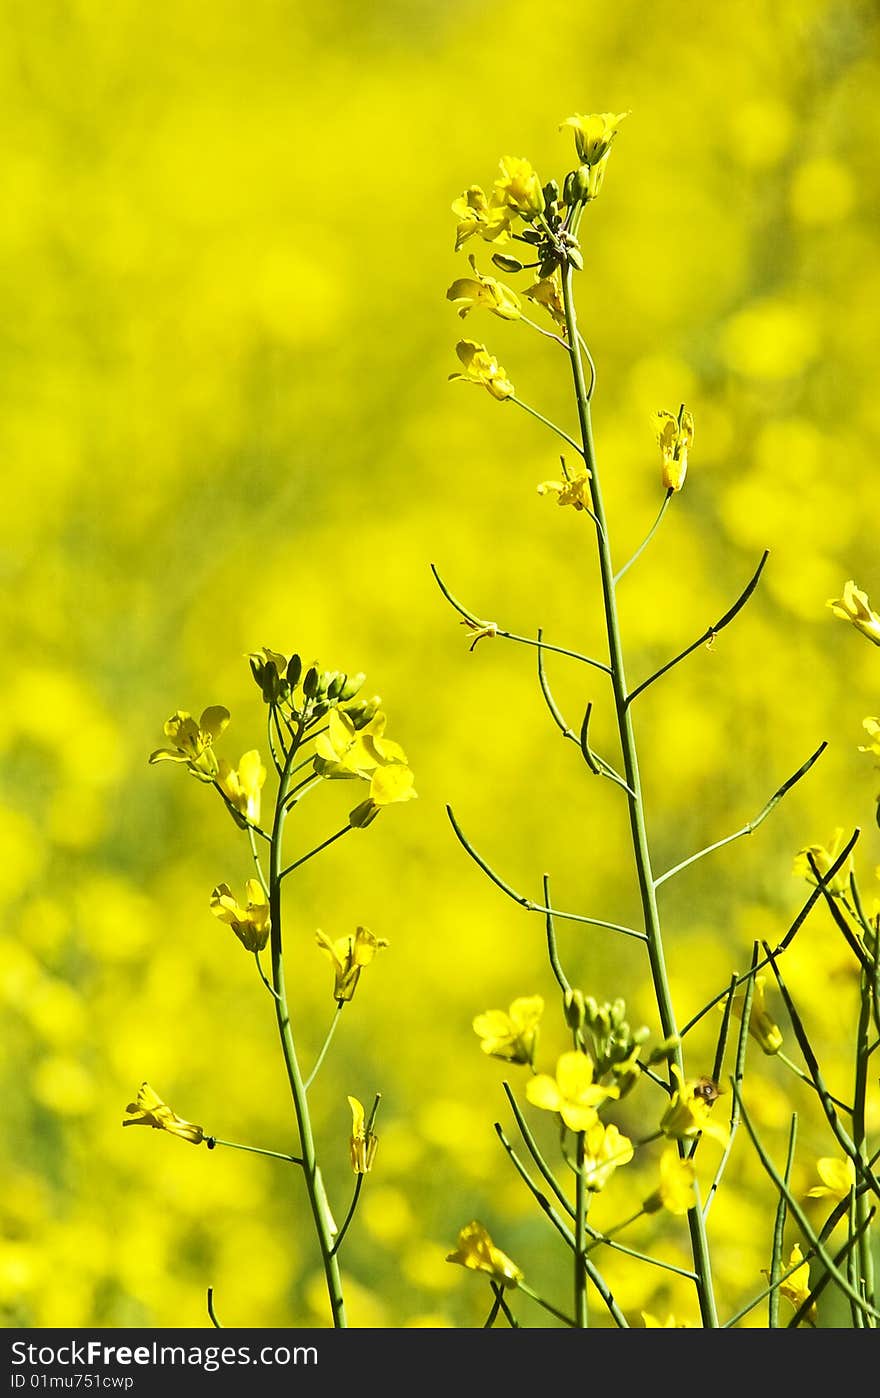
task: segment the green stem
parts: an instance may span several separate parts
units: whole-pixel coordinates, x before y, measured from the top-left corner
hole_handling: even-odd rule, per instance
[[[852,1123],[853,1141],[863,1168],[867,1167],[868,1155],[866,1124],[866,1109],[869,1056],[869,1040],[871,1024],[871,998],[868,972],[863,970],[860,977],[860,1009],[856,1046],[856,1065]],[[859,1237],[857,1254],[861,1284],[865,1298],[870,1304],[875,1305],[874,1265],[871,1235],[865,1225],[869,1214],[869,1194],[855,1194],[852,1209],[853,1215],[852,1224]],[[866,1327],[876,1329],[876,1320],[866,1315]]]
[[[228,1141],[213,1136],[207,1139],[211,1149],[218,1147],[224,1147],[243,1151],[281,1160],[301,1166],[303,1162],[300,1157]]]
[[[591,411],[578,331],[572,286],[572,271],[569,265],[563,274],[563,293],[567,332],[584,458],[589,470],[592,508],[598,522],[597,541],[615,709],[623,758],[632,841],[644,919],[651,973],[664,1039],[679,1035],[664,955],[660,922],[649,848],[634,731],[627,692],[622,643],[618,620],[614,574],[592,430]],[[718,1324],[705,1225],[700,1208],[694,1207],[687,1213],[703,1328],[717,1328]],[[680,1046],[673,1057],[683,1075],[684,1069]]]
[[[588,1193],[584,1177],[585,1147],[585,1132],[579,1131],[576,1136],[575,1230],[574,1271],[574,1311],[577,1328],[588,1328],[589,1321],[588,1314],[585,1259],[586,1255],[586,1221]]]
[[[272,979],[278,1028],[300,1136],[303,1173],[318,1240],[329,1297],[334,1328],[346,1328],[347,1324],[339,1265],[334,1250],[335,1228],[318,1163],[306,1091],[296,1052],[285,987],[282,936],[282,878],[287,871],[282,868],[282,840],[286,811],[285,806],[293,761],[306,726],[303,718],[290,745],[279,781],[271,843],[269,881],[270,888],[271,946]]]
[[[615,586],[638,559],[650,543],[661,524],[674,493],[670,487],[666,493],[658,514],[652,526],[642,542],[627,562],[614,576]]]
[[[509,401],[513,402],[554,432],[583,457],[583,450],[570,436],[549,419],[520,399],[513,397]]]

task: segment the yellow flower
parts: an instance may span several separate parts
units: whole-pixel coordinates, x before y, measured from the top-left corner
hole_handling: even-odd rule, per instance
[[[145,1081],[140,1085],[135,1102],[128,1104],[125,1110],[130,1116],[122,1122],[122,1126],[141,1125],[164,1130],[194,1144],[199,1144],[206,1138],[203,1128],[180,1118],[165,1104]]]
[[[538,485],[537,490],[540,495],[556,494],[558,506],[571,506],[576,510],[591,510],[591,500],[589,486],[591,472],[585,468],[571,477],[567,473],[564,481],[546,481]]]
[[[616,1169],[633,1159],[634,1150],[631,1140],[622,1134],[614,1123],[606,1125],[597,1120],[586,1130],[584,1146],[583,1177],[587,1190],[597,1192],[604,1188]]]
[[[529,997],[519,997],[512,1002],[507,1013],[501,1010],[489,1010],[475,1017],[473,1021],[474,1030],[480,1038],[482,1051],[488,1055],[497,1057],[508,1062],[520,1064],[533,1064],[538,1039],[539,1023],[545,1004],[541,995]]]
[[[622,122],[631,113],[627,112],[615,114],[609,112],[584,116],[577,114],[570,117],[560,124],[560,130],[566,127],[573,127],[577,152],[581,165],[594,166],[606,159]]]
[[[804,1261],[800,1246],[795,1243],[785,1270],[792,1267],[796,1269],[780,1284],[779,1291],[792,1305],[797,1312],[810,1294],[809,1264]],[[816,1306],[814,1302],[805,1313],[804,1319],[811,1327],[816,1325]]]
[[[452,209],[458,219],[455,248],[457,252],[468,238],[477,232],[486,241],[502,243],[507,239],[509,226],[516,215],[516,210],[494,199],[491,203],[480,186],[473,185],[453,202]]]
[[[405,763],[393,761],[379,767],[372,773],[369,797],[353,809],[349,814],[349,822],[352,827],[358,829],[366,828],[375,818],[383,808],[389,805],[408,801],[417,798],[417,793],[414,787],[414,774]]]
[[[604,1086],[593,1081],[594,1065],[589,1055],[578,1051],[569,1051],[559,1056],[555,1078],[545,1074],[535,1076],[526,1085],[526,1095],[532,1104],[542,1109],[557,1112],[571,1131],[585,1131],[598,1120],[597,1107],[607,1099],[619,1097],[619,1089],[614,1086]]]
[[[663,1152],[659,1161],[660,1179],[658,1188],[643,1203],[644,1212],[651,1214],[663,1207],[673,1215],[682,1216],[695,1204],[695,1167],[693,1161],[681,1159],[675,1145],[670,1145]]]
[[[875,644],[880,644],[880,616],[872,610],[866,593],[858,589],[854,581],[850,580],[845,583],[843,599],[829,600],[827,604],[835,616],[849,621]]]
[[[251,824],[259,824],[261,805],[261,792],[267,774],[257,750],[251,750],[241,756],[238,768],[234,770],[225,759],[220,759],[218,765],[217,784],[234,808]]]
[[[521,304],[518,296],[511,288],[493,278],[482,276],[477,270],[475,260],[473,256],[469,258],[474,274],[473,278],[459,278],[447,289],[446,298],[459,308],[459,315],[463,318],[476,307],[481,306],[504,319],[511,320],[519,318],[521,314]]]
[[[213,782],[218,772],[218,763],[213,751],[213,744],[229,723],[231,715],[223,706],[210,706],[204,710],[197,723],[187,711],[178,711],[164,723],[164,733],[175,746],[154,751],[148,759],[151,764],[163,761],[185,763],[192,774],[202,781]]]
[[[544,307],[558,327],[564,330],[566,326],[566,321],[561,288],[561,278],[557,267],[550,276],[539,278],[524,294],[529,299]]]
[[[352,1115],[352,1132],[350,1140],[350,1158],[353,1171],[360,1175],[370,1171],[374,1160],[378,1142],[377,1136],[367,1127],[364,1108],[358,1099],[348,1095],[348,1100]]]
[[[501,176],[495,181],[496,200],[528,221],[544,211],[545,203],[540,178],[527,159],[508,156],[500,161]]]
[[[345,779],[358,778],[369,780],[376,768],[389,763],[406,763],[406,755],[401,746],[383,737],[388,719],[383,711],[378,711],[367,724],[358,729],[348,714],[333,708],[328,715],[328,730],[317,737],[315,745],[316,755],[314,766],[316,774],[329,779]]]
[[[378,950],[389,945],[385,939],[376,937],[369,929],[359,926],[354,935],[333,940],[320,930],[316,931],[316,940],[320,948],[331,960],[335,972],[334,998],[339,1003],[350,1001],[353,996],[363,968],[372,961]]]
[[[249,879],[245,885],[246,905],[243,909],[235,899],[228,884],[222,883],[212,891],[210,902],[211,911],[220,921],[229,925],[247,950],[253,953],[263,950],[268,940],[270,931],[270,913],[268,899],[258,879]]]
[[[818,1158],[816,1167],[823,1184],[812,1187],[807,1193],[807,1197],[829,1197],[839,1202],[848,1197],[856,1181],[854,1162],[849,1157],[839,1158]]]
[[[694,417],[682,406],[677,415],[664,410],[655,413],[653,419],[662,456],[662,483],[667,490],[679,491],[683,486],[688,466],[688,455],[694,439]]]
[[[701,1133],[713,1137],[724,1146],[728,1145],[729,1133],[721,1124],[713,1121],[710,1116],[711,1105],[717,1095],[717,1091],[709,1093],[711,1100],[707,1100],[706,1087],[701,1079],[684,1081],[677,1064],[673,1063],[669,1069],[678,1082],[678,1087],[671,1097],[660,1123],[660,1128],[664,1134],[673,1139],[690,1138]]]
[[[774,1055],[778,1053],[783,1043],[783,1034],[766,1007],[764,989],[767,977],[758,974],[755,979],[749,1019],[749,1032],[757,1041],[765,1054]],[[741,1022],[745,998],[745,993],[733,997],[732,1012]],[[723,1010],[723,1004],[718,1008]]]
[[[464,368],[464,373],[453,373],[448,376],[450,381],[455,380],[483,385],[496,400],[503,401],[514,394],[514,387],[506,375],[506,371],[490,353],[485,346],[469,340],[460,340],[456,346],[456,353]]]
[[[472,1270],[484,1272],[500,1286],[515,1288],[523,1278],[524,1274],[508,1256],[495,1246],[486,1228],[475,1219],[460,1230],[455,1251],[447,1255],[446,1260]]]
[[[817,879],[810,865],[810,855],[820,875],[825,878],[836,860],[844,844],[844,830],[838,827],[828,848],[818,845],[812,845],[797,852],[793,867],[793,874],[805,878],[813,884],[817,884]],[[827,885],[828,891],[836,897],[847,893],[853,862],[851,854]]]

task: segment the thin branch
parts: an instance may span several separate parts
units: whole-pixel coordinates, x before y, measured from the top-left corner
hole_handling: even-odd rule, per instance
[[[505,882],[478,853],[470,843],[458,824],[450,806],[447,805],[446,810],[454,831],[459,841],[474,861],[500,889],[522,907],[531,912],[550,913],[553,917],[606,928],[645,942],[647,938],[644,932],[605,920],[562,911],[537,904],[518,893]]]
[[[732,621],[747,602],[756,588],[762,572],[769,556],[769,550],[765,550],[758,567],[747,585],[734,604],[715,624],[711,626],[696,640],[626,695],[625,704],[629,706],[635,698],[662,676],[701,646],[709,642]]]
[[[614,576],[615,586],[638,559],[650,543],[661,524],[675,491],[670,487],[666,493],[658,514],[650,529],[642,542],[627,562]]]
[[[280,880],[284,878],[294,870],[314,857],[330,845],[354,828],[349,823],[333,835],[329,837],[320,844],[282,870],[279,876]]]
[[[214,1290],[212,1286],[207,1289],[207,1308],[210,1320],[214,1328],[224,1328],[222,1324],[217,1317],[214,1307]]]
[[[346,1002],[340,999],[337,1003],[336,1010],[323,1044],[310,1074],[304,1083],[304,1090],[308,1091],[317,1076],[333,1038],[337,1026],[339,1022],[342,1010]]]
[[[611,673],[610,666],[584,654],[507,631],[493,625],[493,634],[501,638],[564,655],[598,669],[607,674]],[[455,598],[441,578],[433,562],[430,567],[440,590],[456,611],[472,626],[481,628],[489,625],[466,608]]]
[[[655,889],[687,867],[718,849],[744,836],[751,834],[758,828],[788,791],[809,771],[827,747],[827,742],[823,741],[807,760],[777,790],[754,819],[732,834],[704,848],[659,876],[655,881]]]
[[[550,420],[522,400],[512,395],[508,400],[514,403],[555,433],[582,457],[584,454],[581,446],[563,430]]]

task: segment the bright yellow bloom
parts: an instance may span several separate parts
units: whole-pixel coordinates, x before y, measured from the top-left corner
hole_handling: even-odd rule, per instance
[[[490,201],[480,186],[473,185],[453,202],[452,209],[458,219],[455,248],[457,252],[468,238],[477,233],[486,241],[502,243],[507,239],[509,226],[516,216],[516,210],[495,199]]]
[[[388,717],[379,710],[368,723],[358,730],[348,714],[332,708],[328,716],[328,731],[319,735],[315,743],[316,756],[314,766],[316,774],[329,779],[347,779],[358,778],[369,780],[377,768],[388,763],[406,763],[406,755],[401,746],[383,737]]]
[[[809,1264],[804,1261],[800,1246],[795,1243],[785,1270],[792,1267],[797,1268],[780,1284],[779,1291],[792,1305],[797,1312],[810,1294]],[[816,1306],[814,1302],[805,1313],[804,1319],[811,1327],[816,1325]]]
[[[662,482],[665,489],[679,491],[683,486],[688,466],[688,455],[694,439],[694,422],[692,414],[682,407],[677,415],[664,410],[655,413],[653,419],[662,456]]]
[[[537,490],[540,495],[556,494],[558,506],[571,506],[576,510],[591,510],[591,502],[589,483],[592,474],[585,468],[571,477],[567,475],[565,481],[546,481],[538,485]]]
[[[210,902],[211,911],[220,921],[230,926],[245,948],[253,953],[263,950],[268,940],[270,931],[270,913],[268,900],[260,882],[252,877],[245,885],[246,905],[243,909],[235,899],[228,884],[222,883],[212,891]]]
[[[757,1041],[765,1054],[774,1055],[778,1053],[783,1043],[783,1035],[766,1006],[764,988],[766,984],[766,976],[756,975],[749,1016],[749,1032]],[[745,993],[733,997],[732,1012],[741,1022],[745,998]],[[723,1004],[718,1007],[723,1010]]]
[[[414,786],[414,774],[405,763],[394,761],[378,767],[372,774],[369,797],[353,809],[349,814],[349,822],[352,827],[358,829],[366,828],[384,807],[418,798]]]
[[[848,1197],[856,1181],[855,1166],[851,1158],[822,1157],[817,1160],[817,1171],[823,1183],[813,1187],[807,1193],[807,1197],[829,1197],[839,1202]]]
[[[829,600],[827,604],[835,616],[849,621],[875,644],[880,644],[880,616],[871,609],[867,594],[857,588],[853,579],[845,582],[843,599]]]
[[[525,1275],[508,1256],[495,1246],[486,1228],[475,1219],[461,1229],[458,1236],[456,1250],[447,1255],[446,1260],[476,1271],[484,1272],[500,1286],[515,1288]]]
[[[569,1051],[559,1056],[555,1078],[545,1074],[534,1076],[526,1085],[526,1095],[532,1104],[542,1109],[559,1113],[568,1129],[578,1132],[588,1130],[598,1119],[597,1107],[610,1098],[620,1097],[619,1089],[614,1086],[604,1086],[593,1081],[594,1063],[588,1054],[578,1051]]]
[[[828,848],[818,845],[812,845],[797,852],[793,867],[793,874],[805,878],[813,884],[817,884],[817,879],[810,865],[810,855],[821,877],[825,878],[838,857],[844,844],[844,830],[838,827]],[[827,885],[828,891],[835,896],[845,895],[849,888],[849,883],[853,865],[851,854]]]
[[[261,791],[266,779],[267,771],[261,760],[258,750],[251,750],[241,756],[238,768],[234,770],[225,759],[220,759],[218,765],[217,784],[234,808],[251,824],[259,824],[261,805]]]
[[[721,1124],[712,1120],[710,1114],[712,1102],[707,1100],[703,1083],[699,1080],[684,1081],[677,1064],[673,1063],[669,1069],[678,1082],[678,1087],[671,1097],[660,1123],[660,1128],[666,1136],[675,1139],[688,1138],[701,1134],[715,1138],[722,1146],[727,1146],[730,1134]],[[713,1102],[717,1092],[711,1095]]]
[[[505,284],[491,277],[484,277],[477,271],[475,259],[472,255],[469,259],[474,274],[473,278],[459,278],[447,290],[446,296],[459,310],[459,315],[463,318],[476,307],[483,307],[504,319],[511,320],[519,318],[521,314],[521,303],[516,293]]]
[[[643,1209],[650,1214],[663,1208],[675,1216],[685,1215],[695,1203],[695,1166],[693,1161],[682,1159],[675,1145],[670,1145],[663,1152],[659,1161],[660,1179],[658,1188],[643,1202]]]
[[[560,124],[560,131],[565,127],[573,127],[577,152],[581,165],[594,166],[607,158],[622,121],[631,113],[627,112],[615,114],[609,112],[584,116],[577,114],[570,117]]]
[[[350,1158],[353,1171],[360,1175],[370,1171],[374,1160],[378,1142],[377,1136],[367,1128],[364,1108],[358,1099],[348,1095],[348,1100],[352,1114],[352,1132],[350,1140]]]
[[[507,156],[500,161],[501,176],[495,182],[496,200],[528,220],[543,212],[545,205],[544,196],[540,179],[528,160],[523,158]]]
[[[332,962],[335,976],[334,997],[337,1003],[349,1002],[353,996],[363,968],[372,961],[379,949],[387,947],[388,943],[385,939],[376,937],[369,929],[359,926],[354,935],[333,940],[320,930],[316,931],[316,940],[320,948]]]
[[[178,711],[164,723],[164,733],[175,746],[154,751],[148,759],[151,764],[163,761],[185,763],[192,774],[202,781],[213,782],[219,770],[218,763],[213,751],[213,744],[229,723],[230,717],[228,710],[221,706],[210,706],[204,710],[197,723],[187,711]]]
[[[496,400],[503,401],[514,394],[514,387],[506,375],[506,371],[490,353],[485,346],[469,340],[460,340],[456,346],[456,353],[464,368],[464,373],[455,372],[448,376],[449,380],[458,380],[483,385]]]
[[[529,997],[519,997],[512,1002],[507,1013],[501,1010],[489,1010],[475,1017],[473,1021],[473,1029],[480,1038],[482,1051],[488,1055],[497,1057],[508,1062],[520,1064],[533,1064],[539,1032],[539,1024],[545,1004],[541,995]]]
[[[140,1085],[135,1102],[128,1104],[125,1110],[130,1116],[122,1122],[122,1126],[141,1125],[164,1130],[194,1144],[199,1144],[206,1138],[203,1128],[180,1118],[165,1104],[145,1081]]]
[[[584,1145],[583,1178],[587,1189],[596,1192],[602,1190],[618,1167],[627,1163],[633,1158],[634,1150],[631,1140],[622,1134],[614,1123],[606,1125],[597,1119],[586,1131]]]
[[[549,276],[538,279],[524,294],[529,299],[544,307],[558,327],[564,330],[566,326],[565,314],[561,288],[561,280],[558,268]]]

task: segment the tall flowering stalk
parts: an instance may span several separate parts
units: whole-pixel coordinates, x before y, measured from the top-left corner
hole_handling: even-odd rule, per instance
[[[826,746],[823,742],[780,787],[752,820],[658,875],[652,862],[634,718],[638,702],[654,684],[733,621],[757,587],[768,555],[764,554],[742,592],[725,613],[680,653],[635,685],[628,680],[617,589],[657,532],[675,495],[683,488],[695,436],[694,418],[686,406],[658,411],[654,419],[663,495],[657,517],[639,548],[623,566],[615,567],[591,417],[598,375],[578,320],[575,285],[583,265],[581,226],[587,208],[599,195],[626,112],[571,116],[562,125],[573,130],[577,163],[561,184],[542,181],[526,159],[505,157],[491,195],[474,185],[455,204],[458,248],[473,239],[493,246],[492,263],[504,275],[533,274],[523,294],[482,273],[471,255],[472,276],[455,280],[446,295],[464,317],[479,308],[539,331],[565,352],[578,427],[570,434],[519,396],[511,372],[479,340],[460,340],[455,351],[462,367],[449,378],[482,386],[497,402],[510,403],[541,421],[565,445],[561,478],[539,484],[538,491],[580,514],[597,550],[608,657],[598,658],[487,622],[457,600],[434,567],[439,586],[472,634],[471,649],[483,638],[500,638],[536,648],[540,688],[554,724],[579,751],[590,773],[607,779],[627,806],[634,873],[641,907],[641,927],[624,927],[597,916],[559,911],[552,906],[547,876],[540,902],[520,894],[479,853],[450,809],[450,819],[460,843],[494,883],[521,906],[545,918],[548,950],[572,1044],[550,1075],[535,1070],[539,997],[521,997],[509,1009],[478,1015],[473,1023],[486,1053],[530,1068],[526,1102],[558,1116],[564,1165],[573,1177],[573,1199],[540,1149],[525,1112],[507,1083],[504,1088],[530,1162],[524,1162],[499,1125],[495,1128],[508,1157],[574,1259],[572,1306],[565,1312],[528,1289],[523,1270],[499,1252],[481,1223],[468,1224],[449,1260],[489,1274],[495,1298],[488,1325],[502,1315],[515,1324],[505,1290],[523,1290],[566,1324],[583,1329],[589,1322],[587,1282],[592,1284],[615,1325],[628,1326],[592,1255],[601,1247],[621,1247],[618,1235],[637,1218],[662,1208],[686,1219],[692,1265],[685,1273],[695,1290],[702,1327],[730,1325],[719,1316],[706,1221],[739,1125],[745,1124],[764,1162],[771,1165],[743,1105],[741,1092],[749,1038],[770,1055],[779,1054],[784,1039],[765,1001],[763,968],[772,966],[804,1054],[810,1047],[776,965],[821,893],[829,896],[855,840],[813,870],[817,889],[776,949],[755,947],[752,964],[685,1026],[679,1022],[667,970],[658,893],[663,884],[716,849],[755,831],[787,791],[809,771]],[[644,1048],[647,1029],[630,1031],[622,1001],[602,1006],[569,983],[554,938],[556,919],[568,919],[635,939],[644,947],[662,1037],[651,1053]],[[873,1176],[863,1133],[843,1146],[861,1182],[847,1258],[862,1256],[861,1277],[848,1276],[805,1222],[784,1174],[773,1174],[781,1201],[770,1276],[771,1311],[806,1266],[801,1253],[782,1264],[781,1235],[789,1210],[801,1226],[808,1247],[847,1294],[860,1323],[874,1325],[877,1316],[866,1239]],[[591,701],[578,728],[570,726],[553,697],[545,670],[545,656],[563,655],[603,676],[610,690],[620,752],[617,764],[597,754],[590,742]],[[668,1143],[659,1161],[660,1184],[637,1211],[603,1234],[590,1227],[589,1208],[595,1195],[638,1149],[661,1137]],[[853,934],[865,979],[859,1062],[866,1062],[869,1023],[878,1021],[876,924],[866,922]],[[712,1073],[687,1074],[685,1037],[716,1003],[724,1012]],[[607,1117],[623,1096],[642,1083],[663,1095],[664,1106],[646,1111],[642,1140],[631,1142]],[[875,616],[851,583],[835,609],[875,640]],[[714,1138],[723,1153],[703,1197],[695,1171],[694,1156],[703,1138]],[[729,1042],[733,1047],[729,1124],[718,1119],[724,1057]],[[808,1062],[807,1073],[789,1063],[835,1114],[826,1089]],[[864,1077],[859,1078],[853,1120],[864,1124]],[[549,322],[537,325],[522,310],[528,300]],[[641,1263],[664,1264],[626,1248]],[[666,1079],[654,1067],[666,1063]]]
[[[358,1099],[348,1095],[353,1121],[348,1148],[356,1184],[341,1225],[336,1220],[324,1187],[308,1094],[318,1075],[345,1006],[352,1001],[363,970],[388,942],[365,928],[335,939],[317,929],[314,943],[331,963],[334,1010],[325,1040],[308,1075],[304,1072],[285,977],[284,892],[291,875],[351,831],[367,829],[386,806],[410,800],[417,794],[404,750],[385,736],[386,718],[378,698],[358,698],[365,676],[303,667],[301,659],[265,648],[249,656],[252,673],[267,707],[267,745],[276,779],[273,813],[267,827],[260,822],[267,771],[256,748],[244,754],[235,769],[215,749],[231,718],[223,706],[208,707],[198,720],[179,710],[164,725],[169,745],[152,752],[150,763],[171,762],[182,766],[196,779],[215,790],[233,821],[247,835],[255,877],[248,878],[241,904],[228,883],[217,884],[209,899],[210,910],[253,956],[257,974],[272,1001],[296,1124],[296,1152],[289,1154],[222,1140],[180,1117],[144,1082],[122,1123],[160,1128],[193,1144],[239,1149],[270,1156],[296,1167],[303,1181],[325,1278],[333,1327],[344,1328],[347,1322],[338,1255],[359,1200],[365,1174],[371,1169],[378,1141],[373,1126],[379,1101],[376,1096],[369,1117]],[[344,825],[292,860],[285,854],[285,827],[308,793],[324,782],[352,782],[363,797],[351,810]],[[269,947],[269,975],[263,968],[260,955]],[[209,1310],[213,1324],[218,1324],[210,1291]]]

